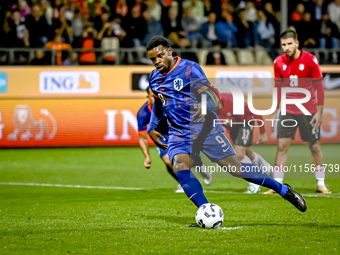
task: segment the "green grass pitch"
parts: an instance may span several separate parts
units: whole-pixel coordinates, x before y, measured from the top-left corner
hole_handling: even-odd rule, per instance
[[[169,254],[335,254],[340,252],[340,173],[326,173],[326,184],[334,193],[328,197],[315,194],[316,184],[313,173],[289,175],[285,181],[289,183],[299,192],[305,195],[308,206],[307,213],[301,213],[278,195],[267,196],[259,194],[253,195],[242,194],[248,185],[245,181],[216,174],[211,186],[203,186],[209,201],[217,204],[223,209],[225,216],[223,228],[216,230],[189,228],[188,224],[195,222],[196,206],[183,194],[175,194],[176,183],[168,174],[155,149],[151,147],[152,165],[151,169],[144,169],[142,152],[136,147],[114,148],[93,148],[21,149],[4,149],[0,151],[0,254],[148,254],[152,253]],[[288,158],[289,164],[311,164],[310,153],[306,145],[292,145],[289,151]],[[322,145],[325,163],[340,164],[339,153],[339,145]],[[254,146],[254,149],[272,163],[276,152],[276,146]],[[6,185],[6,183],[66,184],[79,186],[62,187],[40,186]],[[133,188],[125,190],[118,187]]]

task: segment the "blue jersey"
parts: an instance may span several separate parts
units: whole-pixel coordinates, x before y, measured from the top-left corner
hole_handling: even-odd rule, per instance
[[[147,101],[140,109],[137,114],[138,132],[140,134],[147,133],[147,125],[149,124],[151,116],[152,109],[151,105],[149,101]],[[160,122],[158,124],[155,130],[159,132],[163,135],[167,135],[168,133],[168,127],[167,123],[166,118],[162,118]]]
[[[200,122],[194,121],[189,117],[195,114],[197,110],[193,106],[201,102],[201,98],[200,93],[203,91],[210,91],[207,101],[208,105],[210,101],[216,104],[217,98],[211,90],[206,86],[210,84],[202,69],[197,63],[177,57],[177,61],[173,68],[167,73],[163,74],[156,69],[150,74],[149,81],[149,85],[156,98],[155,104],[161,102],[164,111],[167,117],[169,128],[169,133],[170,137],[169,141],[174,140],[184,140],[188,141],[197,138],[201,132],[206,119]],[[208,134],[217,133],[223,131],[222,127],[220,125],[215,128],[211,126],[213,118],[218,118],[216,114],[208,110],[208,115],[214,115],[210,118],[211,124],[208,124],[209,128]],[[150,124],[152,127],[153,123]]]

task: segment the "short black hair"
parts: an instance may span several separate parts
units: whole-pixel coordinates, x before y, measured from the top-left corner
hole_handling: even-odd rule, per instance
[[[280,35],[280,39],[294,38],[292,39],[297,40],[298,40],[298,36],[296,32],[292,30],[287,30]]]
[[[169,48],[170,47],[168,39],[164,38],[166,37],[160,36],[156,36],[152,38],[148,43],[146,47],[147,51],[148,51],[156,47],[161,45],[165,47],[165,48]]]

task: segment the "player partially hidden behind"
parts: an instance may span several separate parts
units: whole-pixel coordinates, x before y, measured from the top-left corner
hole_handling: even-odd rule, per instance
[[[253,127],[247,124],[250,120],[251,125],[256,126],[256,123],[251,123],[253,119],[263,120],[263,116],[255,115],[249,110],[248,104],[244,101],[244,115],[233,115],[233,98],[232,94],[226,93],[221,93],[220,96],[221,96],[223,108],[216,112],[223,125],[226,129],[230,136],[234,144],[234,147],[237,157],[241,163],[251,163],[259,167],[263,170],[268,173],[272,168],[268,162],[260,155],[253,151],[251,146],[253,143]],[[257,144],[264,144],[268,139],[266,134],[264,125],[261,126],[262,123],[257,123],[258,126],[260,126],[260,134],[258,139]],[[260,192],[262,186],[249,182],[247,190],[245,193],[252,194]],[[241,124],[245,122],[245,125]]]
[[[322,122],[324,102],[324,95],[323,78],[317,58],[312,54],[299,49],[299,44],[298,37],[295,31],[288,30],[281,34],[281,45],[284,52],[281,56],[277,57],[274,63],[275,81],[275,87],[279,88],[277,109],[273,114],[272,118],[276,119],[278,108],[279,110],[281,96],[280,87],[299,87],[309,90],[311,94],[311,99],[303,105],[312,115],[305,115],[294,105],[287,105],[286,115],[281,115],[278,126],[278,144],[274,170],[274,177],[277,181],[282,182],[284,177],[284,171],[283,166],[287,165],[287,153],[292,139],[295,135],[298,126],[302,140],[307,142],[312,154],[312,162],[315,167],[315,177],[317,180],[317,192],[325,194],[332,194],[325,186],[325,172],[324,161],[319,142],[320,136],[320,127]],[[297,123],[297,127],[283,127],[280,122],[287,119],[294,119]],[[302,98],[300,93],[287,93],[287,98],[292,99]],[[285,121],[285,126],[294,126],[295,123],[291,121]],[[263,194],[271,194],[275,193],[272,189]]]
[[[149,85],[155,96],[155,101],[149,126],[148,132],[153,141],[161,146],[167,146],[161,141],[162,135],[154,129],[165,113],[169,124],[169,132],[168,153],[170,161],[173,165],[173,169],[188,198],[198,207],[208,202],[200,183],[190,170],[192,158],[199,148],[211,161],[216,162],[223,168],[227,170],[234,176],[273,189],[302,212],[308,210],[304,198],[295,191],[288,184],[283,185],[268,176],[255,165],[239,162],[230,143],[224,134],[223,129],[220,125],[213,127],[213,120],[218,118],[214,112],[219,106],[220,99],[211,86],[202,69],[197,63],[177,57],[172,57],[172,50],[167,39],[158,35],[150,40],[147,46],[147,50],[150,58],[156,68],[149,76]],[[206,97],[207,115],[202,114],[201,96]]]
[[[140,109],[137,114],[138,129],[139,137],[139,143],[142,150],[146,158],[145,157],[144,166],[149,169],[151,165],[151,158],[149,152],[149,148],[147,138],[147,125],[149,124],[151,116],[152,108],[154,101],[154,96],[152,92],[148,86],[147,91],[148,97],[147,95],[148,100]],[[166,165],[167,170],[172,177],[178,182],[178,177],[173,173],[172,165],[167,154],[167,150],[163,148],[156,144],[156,148],[160,157]],[[157,126],[156,130],[161,133],[164,138],[165,138],[167,143],[168,137],[168,125],[165,117],[163,117]],[[201,171],[200,173],[206,185],[211,185],[211,176],[209,172],[205,172]],[[174,191],[177,193],[183,193],[182,185],[178,184],[178,188]],[[200,166],[204,165],[203,164],[199,157],[196,163]],[[202,166],[201,169],[205,169]]]

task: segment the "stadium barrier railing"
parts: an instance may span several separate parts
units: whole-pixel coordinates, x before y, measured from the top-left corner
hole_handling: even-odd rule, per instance
[[[114,61],[114,65],[150,65],[152,64],[148,58],[145,47],[141,47],[139,48],[124,48],[108,49],[104,50],[100,48],[96,48],[86,51],[91,51],[96,53],[96,58],[95,65],[103,65],[103,55],[106,53],[114,53],[116,60]],[[234,54],[236,61],[228,65],[232,65],[257,65],[270,65],[272,60],[269,56],[277,56],[283,53],[281,49],[277,49],[269,51],[262,47],[250,47],[246,48],[223,48],[222,51],[227,51]],[[0,48],[0,65],[29,65],[33,58],[37,50],[42,50],[46,55],[47,53],[51,65],[56,65],[57,50],[53,50],[44,48]],[[332,49],[313,48],[303,49],[317,56],[321,64],[335,64],[339,63],[340,48]],[[175,54],[180,56],[184,54],[195,54],[200,64],[204,66],[205,62],[200,56],[200,53],[204,51],[207,52],[213,52],[213,48],[173,48]],[[248,52],[253,54],[253,60],[250,58],[240,61],[240,52]],[[68,51],[62,51],[66,54],[69,52],[76,52],[80,54],[86,50],[79,48],[73,48]],[[263,56],[261,56],[261,61],[257,61],[259,57],[258,52],[266,53],[266,60],[263,60]]]

